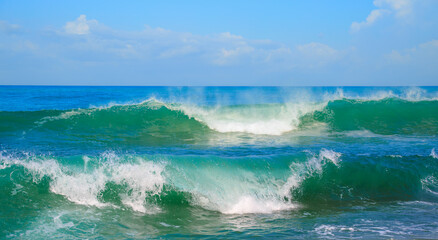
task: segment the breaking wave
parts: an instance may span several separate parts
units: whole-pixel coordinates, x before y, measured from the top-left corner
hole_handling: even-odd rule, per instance
[[[318,152],[307,151],[285,156],[230,158],[211,156],[170,156],[118,155],[113,152],[106,152],[96,156],[80,156],[65,158],[56,158],[45,156],[13,155],[3,152],[0,157],[0,181],[8,182],[9,189],[3,189],[2,193],[7,195],[26,194],[28,198],[37,198],[45,192],[62,196],[72,203],[102,208],[111,207],[126,209],[145,214],[154,214],[165,210],[170,206],[179,205],[196,207],[228,214],[265,213],[298,208],[303,205],[309,206],[321,204],[345,204],[362,201],[415,200],[425,200],[437,197],[436,160],[430,156],[403,157],[395,158],[391,156],[371,158],[367,157],[347,156],[329,149],[322,149]],[[410,167],[414,159],[416,168]]]
[[[16,112],[0,112],[0,133],[5,136],[21,135],[25,138],[31,138],[33,134],[46,134],[46,139],[54,139],[65,138],[70,141],[121,142],[146,145],[167,144],[181,144],[199,142],[209,139],[212,135],[236,133],[243,134],[272,136],[294,134],[311,130],[319,129],[327,133],[365,131],[372,134],[391,135],[397,134],[406,135],[425,135],[434,136],[438,134],[438,100],[422,100],[410,101],[398,98],[385,98],[378,100],[344,99],[332,100],[325,102],[308,102],[218,106],[200,106],[185,104],[165,103],[152,99],[138,104],[118,105],[97,108],[64,110],[48,110]]]

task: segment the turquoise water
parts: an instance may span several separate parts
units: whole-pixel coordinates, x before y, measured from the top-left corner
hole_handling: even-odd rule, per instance
[[[106,238],[110,239],[131,238],[281,238],[346,238],[387,239],[438,238],[438,87],[308,87],[296,88],[250,87],[58,87],[1,86],[0,92],[0,238],[44,239],[51,238]]]

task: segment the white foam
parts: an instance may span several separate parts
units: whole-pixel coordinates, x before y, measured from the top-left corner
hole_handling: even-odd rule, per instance
[[[320,152],[320,153],[319,157],[322,162],[323,159],[327,159],[329,160],[334,164],[335,164],[337,167],[341,156],[341,153],[336,152],[332,150],[322,149]]]
[[[63,173],[55,177],[55,178],[50,184],[50,190],[54,193],[65,196],[69,200],[78,204],[100,207],[106,206],[107,204],[100,202],[98,198],[99,193],[105,189],[105,185],[108,180],[107,176],[101,170],[97,170],[90,174],[83,174],[85,173],[68,175]]]
[[[290,191],[298,187],[300,187],[299,186],[303,179],[303,173],[299,171],[301,170],[302,172],[301,168],[298,172],[294,170],[292,170],[292,172],[283,186],[282,185],[281,192],[283,196],[288,196],[290,193]]]
[[[146,201],[147,194],[158,194],[161,190],[165,181],[164,177],[161,175],[164,169],[164,164],[147,161],[138,157],[137,162],[129,163],[121,163],[119,157],[112,152],[106,152],[99,157],[100,165],[95,169],[88,172],[73,172],[71,170],[64,170],[62,166],[54,159],[49,159],[33,157],[21,160],[2,155],[0,155],[3,165],[7,166],[14,165],[24,166],[33,175],[33,181],[38,182],[46,176],[51,178],[50,185],[50,191],[56,194],[63,195],[70,201],[78,204],[99,207],[104,207],[110,205],[100,201],[99,196],[108,182],[126,185],[129,193],[125,194],[121,194],[122,201],[124,205],[131,208],[135,211],[146,213],[155,213],[159,211],[158,207],[152,204],[148,204]],[[85,158],[88,162],[93,160],[89,157]]]
[[[323,224],[315,228],[314,230],[317,234],[325,236],[334,236],[333,231],[334,231],[338,228],[336,226],[326,225]]]
[[[431,152],[430,156],[436,159],[438,159],[438,155],[435,150],[435,149],[434,147],[431,151]]]
[[[426,177],[422,179],[421,180],[422,188],[426,191],[430,193],[438,196],[438,179],[431,175]]]
[[[43,117],[43,118],[35,122],[36,125],[37,123],[37,127],[40,126],[44,125],[45,123],[54,121],[59,120],[63,120],[68,119],[74,116],[86,114],[84,115],[89,115],[96,109],[74,109],[76,110],[72,110],[65,112],[61,113],[60,115],[54,116]]]
[[[228,132],[242,132],[255,134],[278,135],[294,130],[293,126],[285,121],[276,120],[274,119],[264,121],[252,121],[248,123],[240,122],[216,121],[210,121],[209,127],[219,132],[225,133]]]
[[[105,181],[105,177],[101,172],[97,171],[90,174],[66,174],[56,160],[52,159],[39,159],[35,157],[29,160],[8,159],[8,163],[25,167],[33,176],[33,181],[38,182],[45,176],[49,177],[53,180],[50,183],[50,191],[64,196],[71,201],[80,204],[101,207],[106,205],[102,203],[97,199],[98,194],[104,187]]]
[[[321,149],[318,155],[313,154],[309,152],[312,156],[309,158],[305,164],[305,173],[307,174],[311,174],[315,172],[316,172],[321,175],[323,166],[327,163],[327,160],[337,166],[339,166],[340,156],[341,158],[341,153],[336,152],[332,150],[328,150],[323,148],[324,149]]]
[[[314,231],[319,235],[327,237],[328,236],[334,236],[334,233],[337,232],[354,232],[355,230],[355,228],[342,225],[337,226],[335,225],[328,225],[322,224],[315,228]]]
[[[228,208],[223,211],[223,213],[228,214],[236,214],[259,213],[271,213],[275,211],[287,210],[292,209],[297,207],[297,205],[287,202],[279,200],[269,199],[258,199],[252,196],[244,196],[239,198],[237,202]]]
[[[121,195],[123,204],[130,207],[135,211],[152,214],[161,211],[158,207],[152,204],[148,204],[145,199],[149,195],[159,194],[161,191],[165,182],[164,178],[161,174],[165,168],[161,164],[157,164],[152,162],[145,162],[143,161],[138,164],[125,164],[117,165],[112,168],[111,180],[118,184],[125,184],[129,185],[130,193]]]
[[[290,164],[291,174],[282,188],[283,194],[285,197],[290,193],[290,191],[300,186],[303,180],[315,173],[318,174],[322,174],[323,166],[329,162],[333,164],[338,167],[340,163],[342,154],[331,150],[325,149],[321,149],[318,155],[314,154],[310,151],[306,151],[310,156],[307,161],[303,163],[297,162]]]
[[[327,103],[307,103],[290,103],[282,104],[260,105],[246,105],[245,107],[235,106],[217,106],[214,108],[204,108],[193,106],[183,105],[170,107],[173,109],[183,111],[186,115],[206,124],[210,129],[223,133],[236,132],[269,135],[280,135],[297,129],[300,123],[300,118],[306,114],[323,108]]]

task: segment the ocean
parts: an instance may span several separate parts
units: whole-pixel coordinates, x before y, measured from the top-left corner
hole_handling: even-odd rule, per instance
[[[272,239],[389,239],[438,238],[438,87],[116,87],[0,86],[0,239],[132,239],[167,238],[234,239],[249,238]]]

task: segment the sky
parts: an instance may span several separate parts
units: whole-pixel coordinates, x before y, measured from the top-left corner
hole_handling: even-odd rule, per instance
[[[215,86],[417,86],[438,85],[438,0],[340,0],[334,1],[318,0],[289,0],[263,1],[257,0],[187,1],[88,1],[76,0],[54,1],[0,0],[0,85],[54,85]]]

